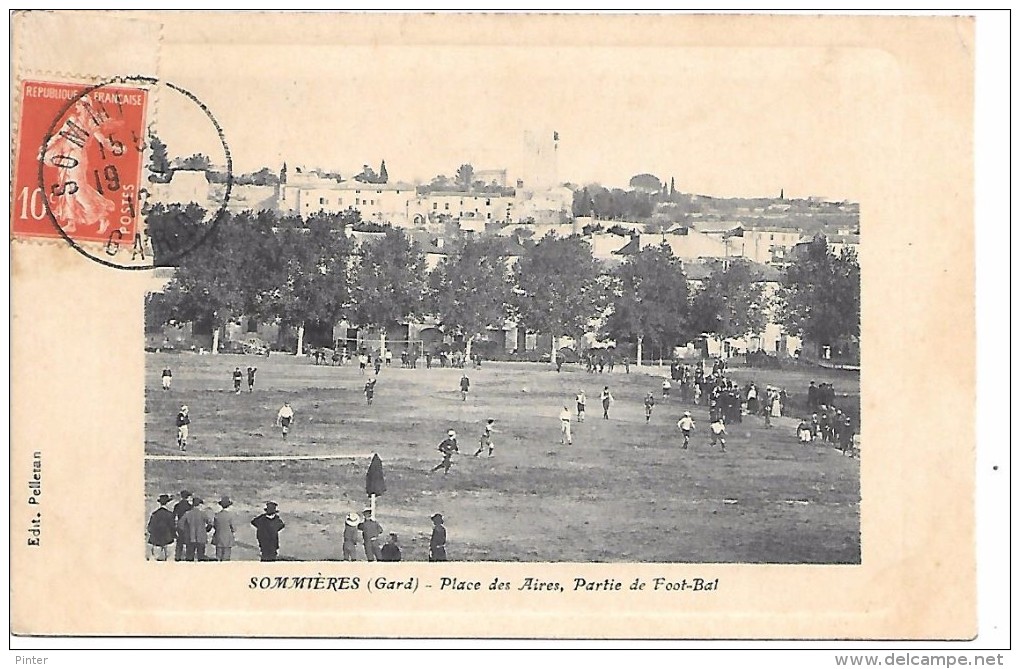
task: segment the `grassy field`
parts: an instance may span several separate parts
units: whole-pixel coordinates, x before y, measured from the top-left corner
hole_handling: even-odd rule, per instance
[[[447,520],[450,560],[560,562],[859,563],[859,462],[819,443],[798,445],[794,419],[778,419],[770,430],[756,417],[728,427],[727,453],[709,447],[707,408],[660,399],[661,368],[592,376],[574,364],[560,372],[538,363],[486,363],[481,370],[468,370],[472,389],[465,403],[457,390],[461,370],[383,368],[372,407],[366,406],[358,367],[315,366],[304,358],[147,354],[146,455],[176,455],[174,417],[181,404],[189,404],[192,420],[188,456],[238,456],[378,453],[384,462],[388,492],[378,500],[378,519],[386,532],[398,532],[405,560],[427,560],[431,513],[442,512]],[[268,500],[278,501],[286,527],[281,536],[281,558],[304,560],[338,560],[344,514],[364,508],[367,458],[264,461],[146,460],[146,513],[155,508],[155,496],[188,488],[211,504],[227,493],[241,523],[234,559],[259,559],[250,521]],[[588,417],[584,424],[573,423],[573,446],[560,446],[558,413],[581,387],[588,394]],[[734,375],[803,392],[805,372],[734,370]],[[436,448],[448,429],[457,429],[461,451],[448,475],[428,471],[443,458]],[[483,423],[496,418],[496,457],[473,458]],[[231,371],[258,366],[255,393],[232,393]],[[835,383],[838,392],[857,395],[856,376],[820,370],[809,377]],[[691,410],[697,426],[690,450],[681,450],[676,422],[684,410]],[[284,401],[292,403],[297,420],[286,442],[273,422]],[[597,394],[608,384],[616,400],[609,421],[602,420]],[[645,424],[641,399],[651,389],[659,400],[650,423]],[[159,373],[167,365],[174,371],[172,391],[160,390]]]

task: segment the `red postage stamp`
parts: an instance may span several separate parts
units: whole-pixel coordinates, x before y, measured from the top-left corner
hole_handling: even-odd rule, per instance
[[[141,213],[138,201],[145,144],[147,89],[140,87],[105,84],[101,85],[24,81],[22,89],[22,100],[11,207],[11,233],[15,237],[68,238],[74,241],[110,243],[134,239]]]

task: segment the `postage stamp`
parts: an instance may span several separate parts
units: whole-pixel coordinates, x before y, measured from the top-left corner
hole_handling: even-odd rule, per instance
[[[11,238],[61,240],[83,256],[110,268],[137,270],[171,265],[203,243],[225,215],[232,185],[230,152],[218,121],[204,103],[188,91],[172,83],[144,76],[120,76],[97,82],[61,82],[27,78],[21,89],[21,117],[15,155],[15,176],[11,210]],[[188,170],[187,160],[179,159],[172,165],[155,155],[166,147],[159,135],[179,137],[176,148],[182,151],[195,141],[190,160],[204,159],[206,170]],[[196,177],[210,194],[207,199],[190,192]],[[206,207],[165,206],[167,201],[202,201]],[[156,106],[166,112],[157,119]]]
[[[108,243],[112,240],[134,240],[137,231],[140,211],[138,199],[141,186],[148,91],[144,87],[124,85],[91,86],[84,84],[26,81],[22,85],[22,100],[11,212],[11,232],[13,237],[61,238],[66,236],[70,241]]]

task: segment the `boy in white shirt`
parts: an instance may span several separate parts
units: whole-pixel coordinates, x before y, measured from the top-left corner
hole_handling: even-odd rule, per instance
[[[725,429],[725,425],[722,419],[720,418],[713,422],[710,427],[711,441],[711,445],[715,445],[718,439],[722,452],[726,452],[725,439],[726,432]]]
[[[294,418],[294,412],[289,403],[285,403],[278,413],[277,421],[277,425],[281,427],[283,437],[286,438]]]
[[[695,427],[695,424],[691,416],[690,412],[685,412],[682,418],[678,421],[677,426],[681,430],[683,437],[682,449],[688,449],[690,437],[691,433]]]

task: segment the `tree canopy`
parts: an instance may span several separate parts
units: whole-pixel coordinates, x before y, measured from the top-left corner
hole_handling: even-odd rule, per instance
[[[640,337],[651,346],[663,349],[681,343],[690,332],[688,324],[688,285],[681,261],[673,255],[667,244],[658,247],[650,246],[629,257],[614,273],[614,290],[613,309],[607,320],[606,332],[615,339],[633,341]]]
[[[832,253],[825,237],[818,234],[809,242],[798,247],[794,262],[787,267],[782,296],[781,320],[788,330],[805,338],[819,347],[837,346],[843,341],[860,337],[860,270],[855,251],[845,250],[838,256]]]
[[[516,285],[514,306],[522,324],[529,330],[547,333],[557,337],[569,334],[577,339],[591,328],[591,321],[602,315],[606,305],[605,295],[598,281],[600,272],[589,245],[577,236],[562,238],[549,234],[534,244],[529,244],[515,267],[514,277]]]
[[[731,260],[725,265],[721,265],[705,280],[703,285],[694,295],[691,302],[691,323],[694,333],[709,332],[724,337],[732,337],[761,332],[766,324],[766,304],[762,279],[759,272],[755,271],[749,263],[739,260]]]
[[[430,273],[429,284],[432,308],[444,329],[451,334],[462,334],[468,342],[491,326],[502,326],[511,296],[511,285],[509,281],[502,241],[497,238],[467,239],[456,252],[450,255]]]

